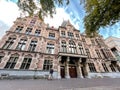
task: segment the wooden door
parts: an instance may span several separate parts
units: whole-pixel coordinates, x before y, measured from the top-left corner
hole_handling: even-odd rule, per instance
[[[65,78],[65,67],[63,66],[61,66],[61,78]]]
[[[77,78],[77,73],[76,66],[70,66],[69,69],[69,73],[71,78]]]

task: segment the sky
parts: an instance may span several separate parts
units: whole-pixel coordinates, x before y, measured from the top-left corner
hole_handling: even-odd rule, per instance
[[[47,16],[44,20],[47,25],[47,22],[50,26],[54,26],[54,27],[58,28],[64,20],[69,20],[76,29],[80,30],[81,33],[83,33],[85,29],[84,27],[84,23],[83,20],[85,15],[85,11],[82,5],[81,6],[79,0],[70,0],[70,4],[66,6],[60,7],[58,7],[56,8],[57,14],[53,15],[54,17],[52,18],[48,17]],[[16,4],[17,0],[0,0],[0,38],[4,35],[7,30],[12,26],[14,21],[15,21],[17,17],[20,17],[20,13],[19,9]],[[120,39],[120,22],[116,23],[115,25],[106,27],[104,28],[100,28],[100,34],[105,38],[109,37],[110,36],[119,37]]]

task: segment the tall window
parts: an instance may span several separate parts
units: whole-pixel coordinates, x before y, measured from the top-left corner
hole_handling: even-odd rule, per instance
[[[18,26],[15,31],[16,32],[21,32],[23,28],[23,26]]]
[[[33,18],[30,23],[30,26],[33,26],[35,24],[36,20],[37,19]]]
[[[28,52],[29,51],[35,51],[36,45],[37,47],[37,41],[31,41],[29,48]]]
[[[68,32],[68,37],[73,38],[74,36],[72,32]]]
[[[92,45],[95,45],[95,42],[92,38],[91,41]]]
[[[29,69],[32,59],[33,58],[24,58],[24,59],[21,65],[20,69]]]
[[[115,68],[113,64],[111,64],[110,67],[112,71],[112,72],[116,72]]]
[[[76,38],[79,38],[79,34],[76,34]]]
[[[98,57],[98,58],[102,58],[100,53],[99,50],[95,49],[97,50],[95,50]]]
[[[84,51],[84,50],[81,43],[78,44],[78,45],[80,52],[81,55],[85,54]]]
[[[50,39],[54,39],[55,37],[55,33],[49,33],[49,37]]]
[[[89,49],[86,48],[86,50],[85,48],[88,58],[92,58],[91,57]]]
[[[52,54],[54,54],[54,44],[47,43],[47,53]]]
[[[16,38],[12,38],[10,37],[6,42],[3,47],[3,49],[10,49],[14,42]]]
[[[75,41],[69,41],[69,52],[72,53],[77,53],[76,46],[74,42]]]
[[[25,33],[27,34],[31,34],[32,30],[32,28],[27,28]]]
[[[0,64],[2,60],[3,57],[5,57],[0,55]]]
[[[47,71],[51,69],[53,65],[53,64],[52,60],[44,60],[43,70],[46,70]]]
[[[7,63],[6,64],[4,68],[7,69],[14,69],[15,66],[18,59],[18,54],[17,56],[15,55],[16,56],[11,56]]]
[[[66,42],[64,41],[61,42],[62,52],[67,52],[67,49]]]
[[[25,47],[27,40],[25,39],[21,39],[18,44],[16,48],[18,50],[24,50],[25,48]]]
[[[64,37],[66,36],[65,31],[61,31],[61,36]]]
[[[109,72],[109,71],[105,63],[102,63],[102,65],[104,69],[105,72]]]
[[[88,65],[91,73],[92,72],[96,72],[96,67],[95,69],[94,63],[88,63]]]
[[[120,73],[120,66],[117,65],[117,68]]]
[[[84,37],[82,37],[82,40],[85,44],[86,42],[86,41]]]
[[[40,34],[41,30],[36,29],[35,34],[36,36],[40,36]]]

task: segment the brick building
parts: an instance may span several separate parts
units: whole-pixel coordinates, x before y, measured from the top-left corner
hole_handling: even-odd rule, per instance
[[[120,38],[114,37],[113,38],[112,36],[107,38],[106,37],[105,42],[111,50],[116,57],[118,61],[119,60],[120,62]]]
[[[102,77],[106,76],[109,77],[120,77],[120,64],[116,59],[114,55],[104,42],[103,37],[99,36],[95,38],[89,38],[85,36],[87,35],[81,34],[80,35],[80,31],[74,28],[69,21],[63,21],[62,25],[58,28],[50,27],[42,21],[36,15],[32,17],[17,18],[12,27],[6,33],[3,37],[0,42],[0,73],[1,77],[5,75],[7,75],[10,77],[24,77],[28,78],[39,77],[37,78],[43,77],[49,74],[50,67],[54,69],[54,78],[83,78]]]

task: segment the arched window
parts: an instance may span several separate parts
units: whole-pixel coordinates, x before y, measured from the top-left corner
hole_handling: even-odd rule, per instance
[[[66,41],[63,41],[61,42],[62,52],[67,52],[67,48]]]
[[[19,57],[19,55],[18,54],[15,54],[11,55],[11,56],[6,64],[4,68],[7,69],[14,69],[15,66]]]
[[[27,39],[21,39],[18,43],[17,47],[15,48],[18,50],[24,50],[25,48],[25,44],[26,46]]]
[[[76,45],[75,45],[74,41],[69,41],[69,52],[72,53],[77,53],[76,49]]]
[[[28,52],[29,51],[35,51],[35,49],[37,45],[37,41],[36,40],[32,40],[30,44]]]
[[[16,38],[17,37],[9,37],[7,41],[5,43],[3,47],[3,49],[10,49],[14,42],[15,42]]]
[[[54,44],[48,43],[47,44],[47,53],[52,54],[54,54]]]
[[[29,69],[30,65],[32,61],[32,56],[31,55],[27,55],[27,57],[26,55],[21,65],[20,69]]]
[[[2,52],[0,52],[0,64],[5,54]]]
[[[81,43],[78,43],[79,50],[81,55],[85,54],[84,51],[83,47]]]

